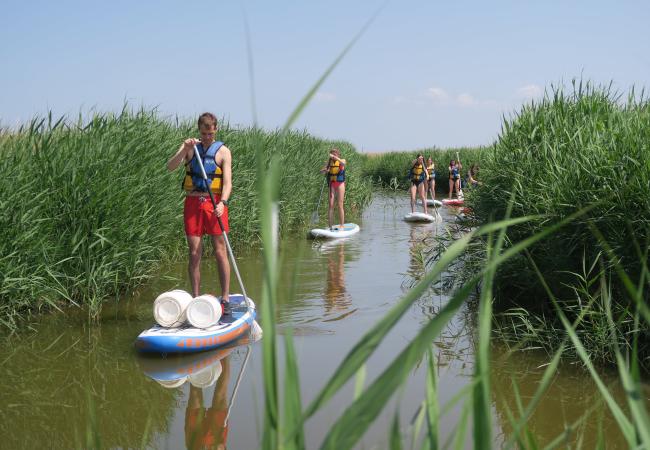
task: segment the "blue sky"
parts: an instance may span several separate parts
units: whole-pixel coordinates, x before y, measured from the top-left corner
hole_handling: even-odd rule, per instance
[[[87,1],[29,2],[2,0],[0,19],[0,125],[14,126],[46,111],[75,116],[92,108],[102,111],[120,110],[126,98],[132,105],[157,106],[162,116],[193,117],[207,109],[235,124],[250,125],[253,120],[243,9],[247,12],[251,33],[258,122],[267,129],[281,126],[302,97],[383,1],[331,1],[323,2],[273,1]],[[580,77],[600,83],[612,81],[620,91],[650,86],[650,1],[552,1],[434,2],[406,0],[388,2],[374,23],[328,79],[295,125],[321,137],[351,141],[361,151],[378,151],[488,144],[499,134],[502,119],[541,94],[546,87]]]

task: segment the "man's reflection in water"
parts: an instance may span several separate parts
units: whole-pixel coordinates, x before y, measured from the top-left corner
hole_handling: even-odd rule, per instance
[[[220,361],[222,369],[214,390],[211,406],[206,410],[203,405],[203,389],[190,384],[190,391],[185,418],[185,441],[188,449],[226,449],[228,429],[226,419],[228,412],[228,388],[230,377],[230,354]]]
[[[351,299],[345,288],[344,266],[345,254],[344,243],[340,243],[329,253],[328,258],[327,284],[325,290],[325,313],[340,311],[345,311],[351,306]]]

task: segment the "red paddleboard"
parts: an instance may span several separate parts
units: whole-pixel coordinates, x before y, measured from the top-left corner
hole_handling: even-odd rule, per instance
[[[442,202],[444,205],[453,206],[458,206],[463,205],[464,201],[461,199],[443,199]]]

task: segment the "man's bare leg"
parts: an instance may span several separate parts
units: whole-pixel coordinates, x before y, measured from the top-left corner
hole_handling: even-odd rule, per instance
[[[200,294],[200,265],[202,253],[202,242],[200,236],[192,236],[186,235],[189,249],[189,256],[188,271],[193,297],[198,297]]]
[[[230,266],[225,242],[223,235],[218,236],[214,235],[212,238],[214,248],[222,294],[222,300],[225,302],[229,301]]]

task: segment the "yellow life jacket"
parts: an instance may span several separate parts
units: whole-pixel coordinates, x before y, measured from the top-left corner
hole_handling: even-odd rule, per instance
[[[411,180],[415,182],[419,182],[425,179],[426,178],[424,165],[419,163],[412,167],[411,172]]]
[[[216,195],[220,195],[222,190],[222,179],[223,175],[221,167],[216,162],[215,155],[224,143],[216,140],[205,152],[201,143],[197,145],[208,180],[210,180],[209,186],[211,191]],[[207,192],[206,183],[202,176],[196,156],[193,157],[186,165],[186,173],[183,181],[182,188],[188,192]]]
[[[331,165],[330,163],[328,174],[330,182],[341,182],[345,181],[345,165],[342,165],[339,160],[335,160]]]
[[[434,165],[430,165],[432,166],[427,166],[427,170],[430,178],[435,176],[434,171]]]

